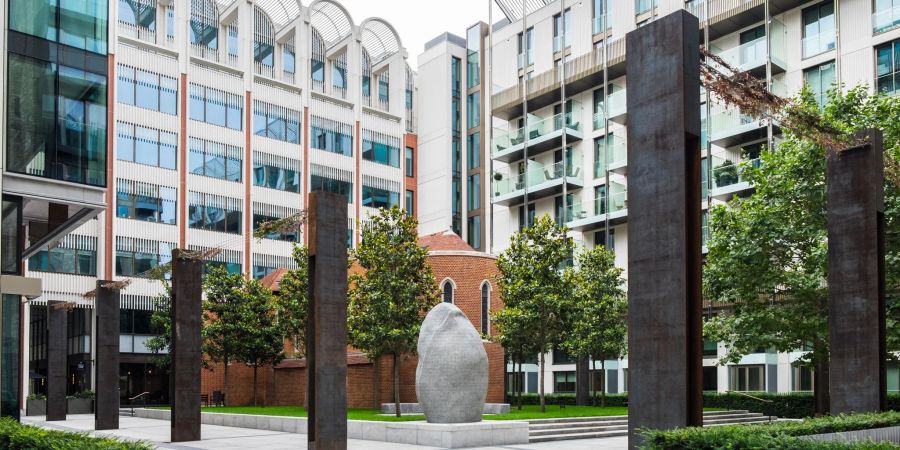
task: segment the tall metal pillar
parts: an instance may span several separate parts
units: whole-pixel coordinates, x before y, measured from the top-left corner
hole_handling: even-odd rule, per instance
[[[171,413],[171,442],[197,441],[201,439],[200,382],[201,370],[201,356],[200,341],[202,277],[203,260],[185,255],[184,250],[173,250],[172,255],[172,337],[171,350],[173,395]]]
[[[638,428],[665,429],[702,424],[701,255],[700,140],[699,23],[697,18],[684,10],[679,10],[629,33],[626,38],[627,82],[629,195],[628,271],[629,329],[641,331],[629,333],[629,446],[633,448],[643,443]]]
[[[95,430],[119,429],[119,417],[120,395],[119,391],[120,349],[120,289],[103,287],[109,285],[110,281],[98,280],[96,290],[95,304],[96,350],[95,364],[96,368],[95,413]]]
[[[309,290],[310,306],[307,337],[308,427],[308,446],[310,450],[347,450],[347,362],[346,358],[347,340],[347,248],[345,239],[347,219],[346,198],[342,195],[324,192],[314,192],[309,194]]]
[[[884,207],[884,172],[882,132],[872,128],[858,135],[865,143],[829,156],[826,175],[827,207],[830,363],[830,410],[831,414],[880,411],[886,408],[885,284]]]

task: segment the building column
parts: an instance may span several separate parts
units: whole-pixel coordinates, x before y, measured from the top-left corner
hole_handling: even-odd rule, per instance
[[[95,430],[119,429],[119,405],[120,401],[119,384],[120,360],[120,290],[108,286],[112,281],[98,280],[94,307],[95,315],[94,327],[96,331],[96,354],[94,363],[96,376],[95,407]]]
[[[66,421],[67,404],[66,393],[67,371],[67,320],[68,310],[64,301],[48,301],[47,311],[48,321],[47,362],[48,366],[46,412],[46,421]]]
[[[185,254],[183,250],[174,250],[172,261],[172,338],[171,349],[173,398],[171,400],[171,442],[179,442],[201,440],[200,384],[202,356],[200,346],[202,275],[203,261]]]

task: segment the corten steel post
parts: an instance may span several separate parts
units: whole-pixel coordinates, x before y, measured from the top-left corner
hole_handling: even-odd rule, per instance
[[[48,366],[46,412],[46,421],[66,421],[67,405],[66,393],[67,377],[67,313],[66,302],[60,301],[48,301],[47,309],[48,321],[47,362]]]
[[[310,306],[307,337],[308,421],[308,442],[310,450],[345,450],[347,446],[347,362],[346,358],[347,342],[347,253],[346,238],[348,219],[346,198],[338,194],[323,192],[314,192],[309,195],[308,223],[309,237],[309,290]]]
[[[95,303],[97,335],[95,363],[96,367],[95,422],[95,430],[119,429],[119,414],[120,398],[119,394],[120,338],[120,289],[104,288],[109,281],[99,280],[97,283]]]
[[[629,446],[633,448],[643,442],[637,428],[666,429],[702,424],[701,271],[700,136],[699,23],[696,17],[682,9],[629,33],[626,38],[628,93],[627,97],[629,249],[628,260],[629,338]]]
[[[184,254],[182,250],[174,250],[172,256],[172,337],[171,350],[173,394],[171,413],[171,442],[178,442],[201,440],[200,380],[201,374],[201,356],[200,341],[202,277],[203,261],[198,258],[191,258]]]
[[[857,134],[866,143],[828,156],[826,173],[827,205],[830,366],[830,410],[831,414],[879,411],[886,408],[885,287],[884,210],[883,184],[884,174],[882,132],[874,129]]]

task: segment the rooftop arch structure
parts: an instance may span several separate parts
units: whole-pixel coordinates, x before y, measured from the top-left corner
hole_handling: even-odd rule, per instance
[[[394,27],[389,23],[383,19],[376,17],[365,19],[360,26],[360,37],[362,45],[368,52],[373,65],[401,51],[402,45],[399,35]]]
[[[354,23],[350,14],[343,6],[336,2],[331,0],[316,0],[308,6],[311,25],[320,35],[328,48],[341,41],[352,34]]]
[[[300,0],[255,0],[254,4],[262,10],[270,19],[277,30],[280,29],[291,22],[295,19],[300,16],[302,8],[302,4]]]

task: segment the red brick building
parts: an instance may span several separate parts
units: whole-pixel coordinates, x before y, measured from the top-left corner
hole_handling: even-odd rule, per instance
[[[433,270],[442,300],[454,303],[470,320],[475,328],[484,335],[493,335],[489,315],[503,306],[495,280],[498,273],[495,256],[476,251],[455,234],[448,231],[420,237],[420,245],[430,250],[427,259]],[[390,354],[372,362],[363,354],[349,347],[347,356],[348,370],[348,406],[352,408],[370,408],[393,401],[392,371],[394,363]],[[306,359],[285,359],[276,367],[261,368],[258,373],[257,400],[260,405],[306,405]],[[489,362],[487,403],[502,403],[504,399],[504,352],[499,344],[483,341]],[[252,368],[235,364],[229,369],[228,405],[252,405]],[[417,360],[415,356],[407,356],[400,359],[400,379],[399,386],[401,402],[416,402],[415,375]],[[209,394],[216,390],[224,390],[224,376],[220,366],[211,370],[203,370],[201,392]],[[278,282],[286,271],[280,268],[261,281],[274,291],[278,292]],[[291,344],[286,342],[286,350],[291,350]]]

